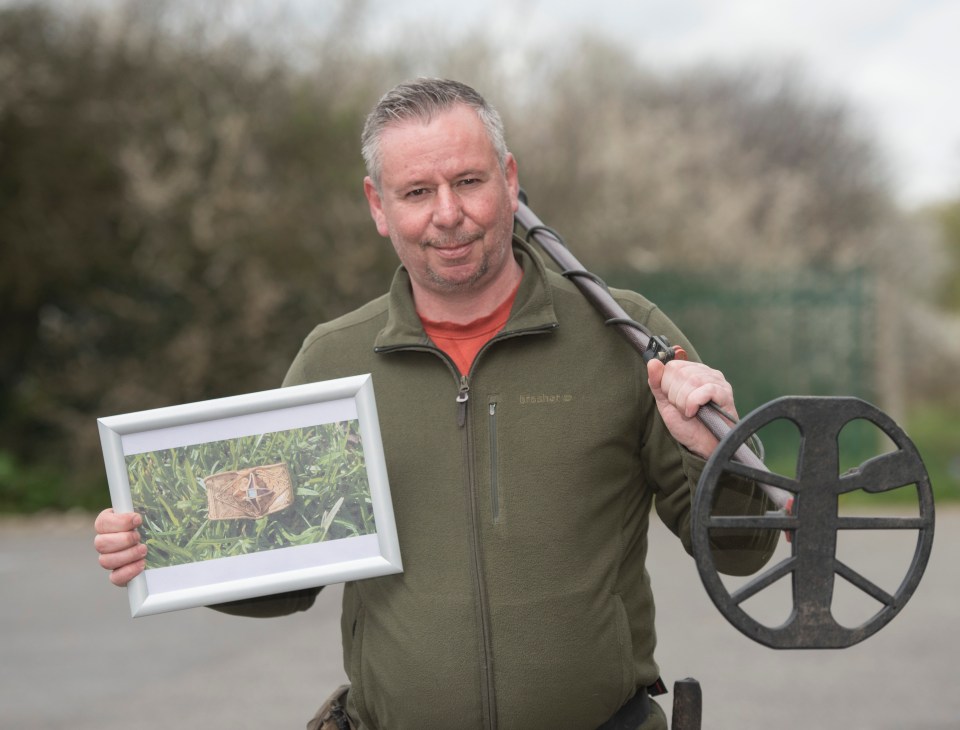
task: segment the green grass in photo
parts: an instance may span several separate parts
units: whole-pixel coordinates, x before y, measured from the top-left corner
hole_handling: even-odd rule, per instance
[[[126,462],[134,510],[143,515],[142,538],[148,547],[147,568],[151,569],[375,533],[375,524],[357,419],[199,444],[126,456]],[[224,471],[237,470],[279,462],[286,463],[292,482],[295,500],[289,508],[255,519],[210,520],[208,514],[208,499],[203,478]]]

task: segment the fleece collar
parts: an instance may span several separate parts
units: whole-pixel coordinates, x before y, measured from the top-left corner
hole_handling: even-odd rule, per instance
[[[523,270],[523,277],[510,316],[504,329],[504,334],[535,329],[557,327],[557,321],[546,269],[538,254],[524,241],[515,236],[513,240],[513,253]],[[375,349],[429,345],[429,340],[415,309],[408,271],[402,265],[395,274],[389,293],[388,321],[376,338]]]

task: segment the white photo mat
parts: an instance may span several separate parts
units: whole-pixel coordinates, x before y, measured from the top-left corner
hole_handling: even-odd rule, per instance
[[[128,585],[131,615],[135,617],[401,572],[402,568],[371,376],[363,375],[102,418],[98,422],[112,504],[116,512],[134,511],[126,458],[131,455],[357,419],[376,529],[374,533],[145,570]]]

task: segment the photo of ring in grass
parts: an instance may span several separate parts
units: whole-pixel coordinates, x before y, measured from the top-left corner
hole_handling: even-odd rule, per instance
[[[147,547],[147,570],[376,533],[376,527],[357,419],[127,455],[125,459],[134,509],[143,517],[141,536]]]

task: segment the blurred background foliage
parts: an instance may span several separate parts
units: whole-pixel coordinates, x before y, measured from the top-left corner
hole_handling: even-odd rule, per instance
[[[811,279],[857,290],[857,315],[830,322],[810,346],[790,344],[794,326],[769,328],[766,338],[735,345],[740,356],[730,372],[743,413],[767,400],[771,379],[756,377],[771,351],[797,353],[776,367],[782,394],[835,390],[869,397],[914,433],[941,494],[960,494],[959,389],[953,376],[960,358],[960,198],[921,211],[898,208],[887,183],[882,151],[846,102],[819,92],[791,65],[654,74],[602,36],[570,37],[548,47],[499,47],[482,37],[469,44],[418,43],[418,29],[377,48],[352,41],[377,19],[364,2],[337,2],[323,33],[305,33],[280,12],[243,23],[242,2],[128,1],[79,4],[10,1],[0,10],[0,512],[103,507],[108,501],[95,417],[277,387],[304,337],[315,324],[347,311],[384,291],[397,264],[390,245],[376,235],[361,190],[360,127],[369,108],[392,84],[418,74],[457,77],[479,88],[502,112],[534,211],[567,238],[585,264],[616,282],[664,293],[681,328],[696,330],[704,306],[677,301],[677,293],[712,290],[702,279],[767,283],[753,309],[770,308],[769,291],[802,291]],[[708,362],[730,350],[729,331],[750,331],[752,318],[734,310],[723,329],[691,334]],[[793,322],[826,315],[801,296]],[[854,363],[830,386],[830,371]]]

